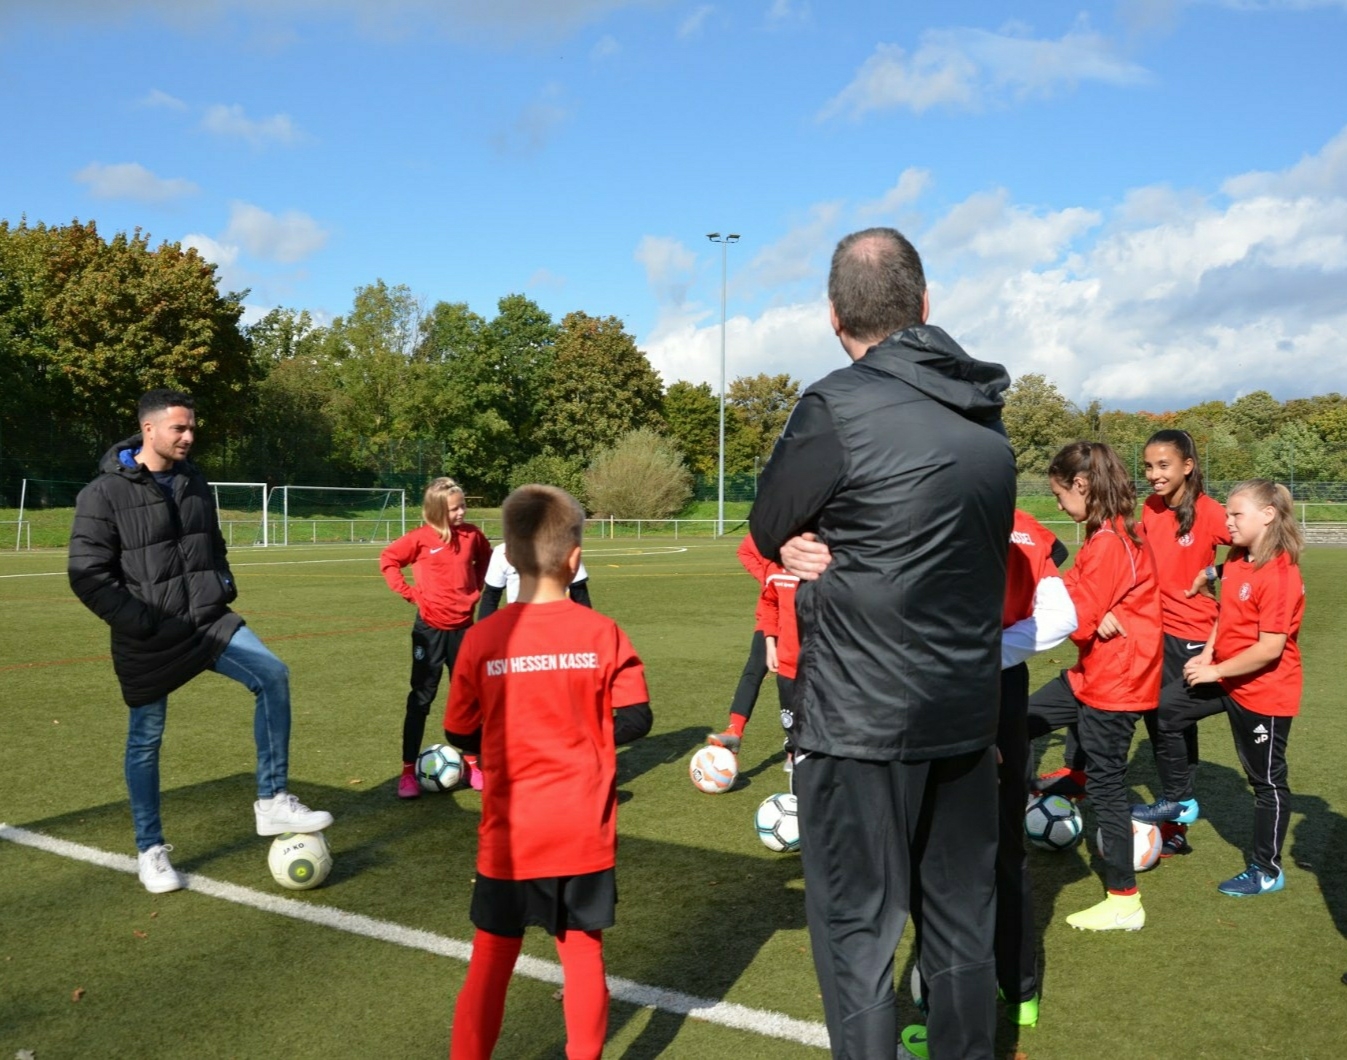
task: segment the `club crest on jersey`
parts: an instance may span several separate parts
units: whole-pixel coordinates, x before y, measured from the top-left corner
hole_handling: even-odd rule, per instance
[[[1186,533],[1177,539],[1178,544],[1183,547],[1190,547],[1193,543],[1193,538],[1191,533]]]
[[[1246,601],[1251,597],[1251,584],[1247,582],[1241,584],[1238,594],[1239,600]]]

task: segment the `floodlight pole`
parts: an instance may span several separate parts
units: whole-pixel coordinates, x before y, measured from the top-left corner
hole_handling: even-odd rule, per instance
[[[738,242],[740,234],[728,234],[723,236],[718,232],[708,233],[707,238],[714,243],[719,243],[722,248],[721,332],[718,460],[718,495],[717,538],[724,535],[725,453],[726,352],[726,296],[727,248],[729,244]]]

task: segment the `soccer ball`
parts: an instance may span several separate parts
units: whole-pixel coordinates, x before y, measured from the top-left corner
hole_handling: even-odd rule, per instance
[[[1026,808],[1024,827],[1026,837],[1031,845],[1039,849],[1058,852],[1070,849],[1079,842],[1083,832],[1083,821],[1079,810],[1072,801],[1060,795],[1048,794],[1031,797]]]
[[[419,785],[424,791],[431,792],[447,791],[455,787],[461,780],[464,770],[463,760],[458,751],[448,745],[434,744],[422,751],[417,759],[415,772]]]
[[[1133,860],[1134,870],[1140,872],[1153,868],[1159,860],[1163,839],[1159,828],[1153,824],[1131,819],[1133,842]],[[1097,847],[1101,857],[1105,857],[1102,828],[1096,834]]]
[[[310,889],[319,886],[327,877],[332,867],[332,857],[323,833],[301,833],[287,832],[275,838],[269,851],[268,863],[273,879],[284,888],[296,890]]]
[[[758,807],[755,814],[755,825],[758,837],[767,848],[776,852],[793,852],[798,850],[800,840],[796,796],[790,792],[768,796]]]
[[[700,790],[707,793],[721,793],[730,789],[738,775],[737,757],[726,748],[713,745],[708,745],[699,749],[692,757],[689,764],[689,772],[693,783]]]

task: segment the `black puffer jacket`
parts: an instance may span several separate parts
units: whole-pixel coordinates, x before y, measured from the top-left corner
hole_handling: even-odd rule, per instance
[[[832,551],[833,562],[817,581],[801,583],[796,600],[802,645],[793,706],[797,746],[849,759],[917,761],[979,750],[994,743],[999,702],[1001,621],[1015,494],[1015,464],[1000,421],[1001,394],[1010,381],[1002,366],[973,360],[941,329],[922,325],[896,334],[806,389],[764,471],[749,523],[761,553],[776,560],[782,543],[798,532],[814,530]]]
[[[142,706],[167,695],[213,664],[244,620],[227,607],[236,595],[212,494],[202,474],[189,462],[178,463],[173,483],[176,513],[151,473],[139,464],[123,464],[120,453],[140,449],[140,435],[114,445],[100,462],[100,475],[78,494],[67,570],[72,590],[87,607],[111,626],[111,652],[124,699],[130,707]]]

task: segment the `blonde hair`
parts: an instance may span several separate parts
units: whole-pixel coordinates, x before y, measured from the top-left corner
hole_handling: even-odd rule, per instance
[[[437,531],[442,540],[448,542],[453,534],[448,515],[451,498],[456,494],[462,498],[464,491],[451,477],[436,477],[426,488],[423,498],[423,518],[425,523]]]
[[[1232,552],[1248,556],[1256,568],[1262,566],[1280,554],[1286,554],[1290,563],[1297,566],[1304,543],[1303,535],[1294,517],[1293,499],[1287,487],[1267,479],[1248,479],[1237,484],[1230,490],[1227,501],[1242,493],[1247,494],[1258,508],[1272,507],[1276,515],[1253,550],[1237,548]]]
[[[509,495],[502,506],[503,534],[509,563],[522,574],[535,577],[561,574],[572,549],[581,545],[584,521],[584,510],[576,499],[564,490],[553,486],[530,484],[518,488]]]

